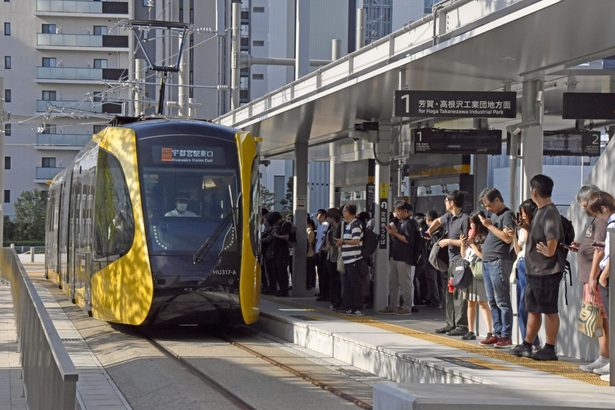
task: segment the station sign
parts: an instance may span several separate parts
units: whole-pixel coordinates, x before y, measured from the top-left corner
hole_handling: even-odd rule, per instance
[[[556,131],[545,131],[543,142],[543,154],[547,156],[600,156],[600,137],[601,135],[599,131],[591,131],[564,133]]]
[[[502,151],[502,131],[498,130],[487,130],[465,129],[460,130],[448,129],[426,128],[412,129],[412,146],[415,153],[440,154],[480,154],[499,155]]]
[[[567,92],[563,94],[563,102],[562,119],[615,119],[615,93],[577,93]]]
[[[517,92],[491,92],[457,91],[422,91],[396,90],[395,97],[394,117],[434,117],[487,118],[515,118],[517,114],[516,109]]]

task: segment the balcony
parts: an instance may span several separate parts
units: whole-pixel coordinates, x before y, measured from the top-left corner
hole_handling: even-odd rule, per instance
[[[94,14],[109,14],[114,16],[121,15],[128,17],[128,2],[112,1],[106,1],[102,2],[98,1],[68,0],[37,0],[36,12],[46,14],[44,15],[70,14],[74,15],[79,14],[89,15]]]
[[[90,82],[94,83],[106,80],[122,80],[128,78],[128,73],[127,69],[101,68],[54,67],[53,67],[37,67],[37,82],[43,83],[62,82]]]
[[[77,49],[88,50],[101,48],[114,49],[118,49],[118,51],[128,51],[128,36],[114,35],[93,35],[87,34],[37,33],[37,48],[46,49]]]
[[[46,183],[51,180],[60,172],[65,169],[63,167],[36,167],[36,173],[34,182],[39,183]]]
[[[36,112],[59,111],[68,110],[83,113],[95,113],[118,114],[122,114],[122,103],[118,102],[94,102],[82,100],[37,100],[36,107]]]
[[[36,144],[35,148],[39,150],[50,150],[59,151],[57,150],[74,151],[79,150],[91,140],[92,136],[89,134],[45,134],[39,133],[36,137]]]

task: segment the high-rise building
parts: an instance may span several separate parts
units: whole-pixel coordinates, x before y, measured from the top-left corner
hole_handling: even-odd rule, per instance
[[[108,2],[92,1],[42,0],[31,1],[5,0],[0,3],[0,15],[3,21],[3,32],[0,38],[1,61],[0,76],[4,78],[4,110],[10,114],[10,120],[4,123],[5,150],[4,167],[5,176],[4,199],[5,215],[14,215],[13,203],[23,191],[46,190],[48,181],[71,161],[78,150],[91,138],[91,134],[104,126],[112,115],[123,113],[126,107],[124,102],[130,91],[119,82],[128,77],[130,56],[129,49],[129,33],[118,23],[132,16],[132,0]]]

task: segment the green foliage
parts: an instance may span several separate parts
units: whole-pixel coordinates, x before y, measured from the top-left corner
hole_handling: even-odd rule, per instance
[[[14,240],[15,236],[16,225],[8,216],[4,216],[3,229],[3,237],[5,242],[12,241]]]
[[[280,200],[280,202],[283,206],[284,211],[292,211],[293,207],[293,177],[289,177],[287,183],[287,189],[284,198]]]
[[[15,212],[14,233],[13,240],[20,241],[44,241],[45,237],[46,206],[47,204],[47,192],[35,190],[36,191],[24,191],[14,204]],[[7,236],[5,241],[10,239]],[[7,228],[5,224],[5,233]]]
[[[274,198],[274,194],[268,190],[265,186],[261,184],[260,187],[260,197],[261,207],[265,207],[269,210],[273,210],[275,200]]]

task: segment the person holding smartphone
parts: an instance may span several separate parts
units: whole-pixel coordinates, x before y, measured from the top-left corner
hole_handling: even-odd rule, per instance
[[[607,222],[607,227],[607,231],[604,243],[604,254],[602,259],[599,264],[600,272],[598,279],[599,289],[599,296],[605,309],[603,309],[604,316],[608,316],[609,295],[608,290],[608,285],[610,265],[610,236],[608,229],[615,227],[615,198],[607,192],[599,191],[591,194],[588,199],[587,209],[597,217]],[[611,371],[608,360],[604,366],[593,370],[594,373],[601,374],[601,380],[610,381],[609,372]],[[603,320],[606,350],[609,345],[608,334],[608,320]],[[600,243],[595,242],[595,245],[600,245]],[[608,357],[608,349],[605,356]],[[600,355],[603,356],[603,351]]]
[[[480,342],[483,345],[492,345],[497,348],[510,348],[512,340],[513,313],[510,292],[510,277],[515,256],[511,249],[515,224],[515,215],[504,203],[501,193],[496,188],[488,187],[481,192],[479,200],[482,204],[491,214],[491,218],[478,214],[481,223],[489,231],[482,247],[483,270],[485,289],[493,320],[493,334]]]

